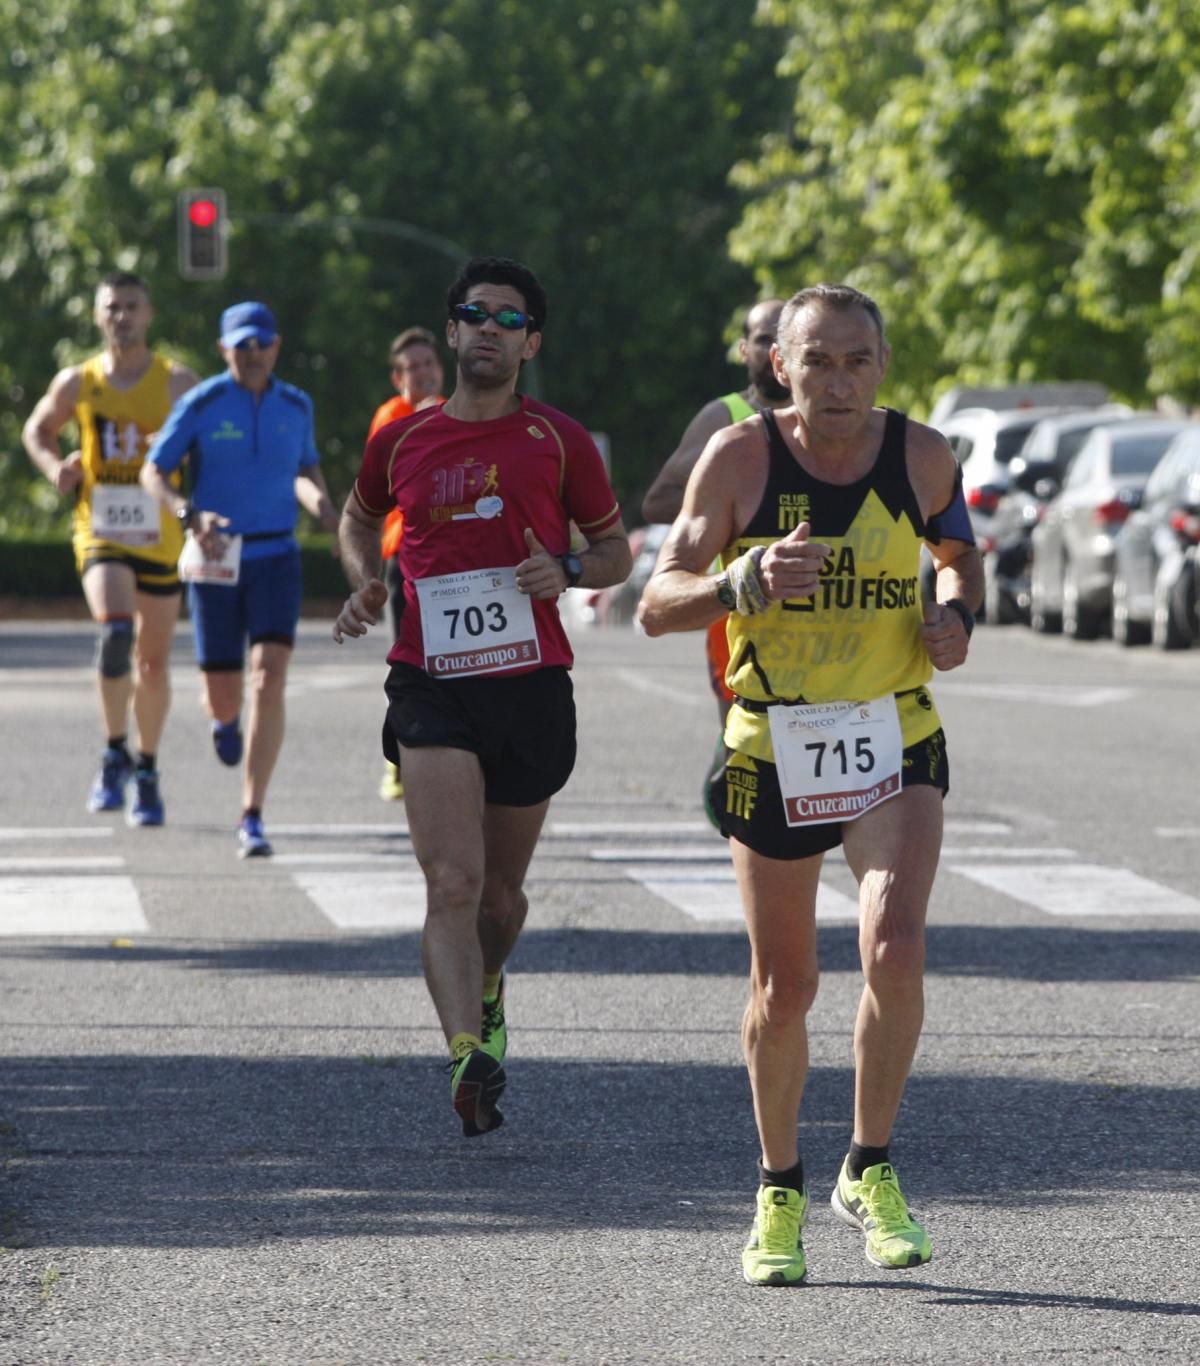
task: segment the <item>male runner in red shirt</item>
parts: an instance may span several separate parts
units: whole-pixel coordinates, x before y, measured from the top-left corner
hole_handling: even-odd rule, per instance
[[[623,581],[632,566],[628,541],[602,459],[586,430],[570,417],[515,391],[521,365],[539,351],[546,314],[546,295],[531,271],[513,260],[484,257],[469,260],[448,292],[447,344],[457,357],[456,387],[446,404],[387,426],[370,439],[343,520],[342,561],[353,590],[333,627],[334,640],[363,635],[376,621],[388,597],[380,577],[380,529],[391,506],[400,506],[406,524],[399,552],[407,599],[399,636],[389,654],[384,754],[402,757],[410,836],[427,884],[427,912],[422,943],[425,977],[450,1048],[453,1102],[467,1137],[485,1133],[503,1122],[497,1103],[506,1083],[503,968],[527,916],[524,878],[552,797],[570,776],[575,757],[575,715],[569,669],[574,659],[556,607],[562,591],[577,584],[598,589]],[[572,520],[588,544],[578,556],[569,550]]]

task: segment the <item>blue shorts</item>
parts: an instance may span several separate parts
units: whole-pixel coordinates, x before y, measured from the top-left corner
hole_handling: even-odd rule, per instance
[[[193,583],[188,584],[188,599],[193,625],[196,657],[202,672],[234,672],[243,670],[246,644],[277,643],[293,646],[300,613],[302,590],[300,550],[294,547],[281,554],[241,562],[239,581],[234,587]]]

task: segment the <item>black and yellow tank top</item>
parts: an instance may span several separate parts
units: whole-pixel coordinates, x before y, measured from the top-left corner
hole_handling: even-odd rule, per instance
[[[127,388],[114,387],[105,372],[103,353],[87,360],[80,368],[80,391],[75,413],[79,430],[83,477],[77,493],[73,531],[77,554],[108,545],[92,523],[93,496],[97,485],[137,485],[151,436],[163,426],[171,407],[169,387],[171,361],[155,353],[146,371],[135,384]],[[138,557],[174,567],[182,547],[182,533],[176,520],[165,507],[158,507],[159,535],[157,543],[137,547]]]
[[[730,708],[725,743],[756,758],[773,759],[765,704],[780,702],[866,701],[896,693],[904,746],[912,745],[934,733],[942,723],[926,687],[933,669],[920,635],[923,617],[919,577],[920,550],[927,530],[906,470],[906,415],[888,409],[882,443],[873,467],[860,479],[848,485],[827,484],[804,470],[787,445],[770,410],[761,413],[769,446],[769,469],[763,496],[746,529],[720,556],[722,568],[756,545],[769,546],[806,521],[812,526],[811,538],[833,547],[813,598],[773,602],[767,612],[749,617],[731,613],[726,624],[731,660],[725,679],[736,696],[759,706]]]

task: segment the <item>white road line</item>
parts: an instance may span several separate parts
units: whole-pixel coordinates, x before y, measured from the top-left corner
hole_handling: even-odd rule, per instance
[[[699,872],[692,863],[656,865],[652,871],[626,866],[624,871],[629,878],[694,919],[700,921],[732,921],[741,923],[744,917],[732,867]],[[818,889],[816,916],[818,921],[858,920],[857,900],[821,883]]]
[[[945,819],[944,830],[945,835],[983,837],[991,835],[1002,836],[1012,833],[1013,827],[1010,823],[994,821],[963,819]]]
[[[1033,683],[993,684],[939,680],[934,689],[937,695],[958,695],[1012,703],[1091,708],[1127,701],[1137,695],[1137,689],[1125,687],[1081,687],[1070,684]]]
[[[270,824],[271,836],[316,836],[339,837],[401,836],[407,838],[408,832],[406,824],[399,822],[373,824]]]
[[[1078,857],[1075,851],[1070,848],[1033,846],[1025,847],[1012,847],[975,845],[977,846],[952,846],[942,847],[941,858],[949,860],[978,858],[991,859],[1072,859]]]
[[[86,936],[106,936],[142,933],[149,930],[133,880],[126,876],[13,878],[0,881],[0,935],[37,937]]]
[[[545,836],[569,838],[603,838],[644,834],[663,835],[691,835],[709,832],[715,834],[707,820],[662,822],[645,821],[605,822],[585,822],[551,821],[545,828]]]
[[[628,687],[647,694],[668,698],[678,705],[696,709],[700,708],[711,709],[713,705],[711,694],[707,693],[683,691],[669,685],[658,683],[633,669],[619,668],[614,671],[617,678]],[[714,719],[714,742],[717,724]],[[696,676],[699,677],[699,665]]]
[[[398,871],[416,869],[415,857],[408,850],[398,849],[391,853],[365,853],[351,850],[288,854],[275,854],[273,864],[292,867],[337,865],[345,867],[352,876],[354,870],[365,865],[390,867]]]
[[[0,827],[0,841],[20,842],[26,840],[36,840],[53,839],[67,842],[76,840],[112,838],[113,826],[96,825],[81,827]]]
[[[386,929],[412,930],[422,928],[425,917],[425,885],[423,875],[417,870],[396,869],[388,872],[343,873],[295,872],[293,878],[326,918],[343,930]]]
[[[1073,863],[1069,864],[1006,865],[966,864],[953,868],[954,872],[1054,916],[1200,916],[1200,901],[1139,876],[1126,869],[1107,868],[1097,865]]]
[[[589,860],[600,862],[637,863],[670,863],[682,866],[711,863],[730,867],[730,856],[727,845],[723,842],[700,846],[678,845],[671,846],[619,847],[608,849],[594,849],[587,851]]]
[[[1154,832],[1157,837],[1167,839],[1200,839],[1200,827],[1156,827]]]
[[[120,868],[125,866],[125,859],[119,856],[75,857],[32,857],[6,856],[0,858],[0,874],[19,872],[81,872]]]

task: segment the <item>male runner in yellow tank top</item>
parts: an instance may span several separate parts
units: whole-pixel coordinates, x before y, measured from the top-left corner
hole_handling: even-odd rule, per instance
[[[24,425],[23,442],[32,460],[58,492],[75,497],[73,547],[87,605],[99,627],[97,658],[99,700],[107,742],[87,803],[93,813],[122,809],[131,776],[137,780],[127,819],[134,826],[160,826],[165,818],[155,759],[169,703],[168,655],[181,597],[176,565],[184,537],[176,520],[140,489],[139,474],[150,439],[165,420],[173,403],[198,381],[193,371],[151,351],[145,339],[153,314],[145,282],[129,272],[114,272],[103,279],[96,290],[94,317],[106,344],[102,353],[58,373]],[[64,459],[58,437],[72,419],[77,423],[80,447]],[[137,729],[137,766],[127,744],[131,706]]]
[[[817,987],[816,899],[823,852],[841,843],[860,888],[860,954],[865,981],[854,1032],[856,1076],[852,1141],[831,1198],[836,1214],[865,1233],[867,1259],[885,1268],[917,1266],[931,1257],[931,1244],[901,1195],[887,1148],[923,1022],[924,918],[940,852],[943,798],[949,783],[945,740],[927,683],[932,672],[962,665],[983,582],[953,454],[938,432],[873,403],[890,358],[877,305],[848,286],[819,285],[793,295],[782,311],[772,361],[793,405],[717,433],[704,450],[639,608],[648,635],[705,627],[728,611],[731,658],[727,679],[736,696],[725,730],[726,762],[712,785],[740,887],[752,951],[751,988],[741,1030],[761,1147],[756,1217],[742,1260],[745,1280],[757,1285],[797,1285],[807,1274],[801,1234],[809,1203],[796,1134],[808,1058],[806,1021]],[[918,556],[927,542],[937,569],[937,602],[921,606]],[[724,568],[716,578],[706,572],[715,555]]]

